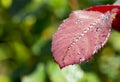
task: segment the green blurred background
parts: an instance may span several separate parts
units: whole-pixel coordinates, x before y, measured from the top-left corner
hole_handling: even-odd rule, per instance
[[[89,62],[87,62],[80,64],[66,67],[61,70],[58,66],[54,61],[52,57],[51,48],[51,43],[52,35],[54,34],[62,20],[68,17],[71,11],[76,10],[84,9],[85,8],[96,5],[111,4],[115,2],[115,0],[0,0],[0,82],[120,82],[120,32],[118,32],[114,30],[112,30],[109,40],[105,46],[96,54],[94,56]]]

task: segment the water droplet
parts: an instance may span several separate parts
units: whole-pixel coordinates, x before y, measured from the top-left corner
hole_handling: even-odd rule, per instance
[[[90,29],[90,27],[86,28],[87,31],[91,30]]]
[[[84,33],[87,33],[87,30],[84,30]]]
[[[67,20],[66,19],[62,21],[64,22],[63,23]]]
[[[85,59],[84,58],[80,58],[80,62],[83,62]]]
[[[79,37],[75,37],[77,38],[74,38],[72,42],[73,44],[77,42],[79,39]]]
[[[89,26],[90,29],[93,28],[93,27],[95,24],[96,23],[91,23]]]
[[[81,35],[82,36],[84,36],[83,32]]]
[[[79,40],[76,38],[75,41],[76,42]]]
[[[75,24],[81,24],[81,20],[79,19],[78,18],[75,22]]]
[[[64,26],[62,25],[64,24],[60,24],[60,27]]]
[[[82,36],[80,35],[76,38],[80,39]]]
[[[74,45],[72,44],[69,46],[72,47]]]
[[[68,47],[68,50],[70,50],[70,47]]]
[[[76,42],[71,43],[74,45],[75,43]]]
[[[73,44],[74,44],[79,40],[77,39],[73,39],[72,45]]]
[[[99,48],[100,50],[101,46],[97,46],[95,43],[96,47],[94,49],[93,54],[95,54],[98,50]]]
[[[77,54],[78,55],[82,54],[78,51]]]
[[[99,32],[100,31],[100,27],[97,27],[96,30],[96,32]]]
[[[93,52],[94,55],[97,51],[97,50],[96,48]]]

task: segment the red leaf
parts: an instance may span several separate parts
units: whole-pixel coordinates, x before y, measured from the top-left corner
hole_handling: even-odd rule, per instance
[[[99,12],[91,11],[82,11],[78,10],[80,11],[75,11],[70,14],[69,18],[68,18],[65,20],[63,22],[59,27],[57,31],[54,35],[52,41],[52,49],[54,60],[59,64],[60,68],[64,68],[63,67],[68,65],[80,63],[84,61],[86,61],[91,58],[91,56],[101,48],[106,42],[109,36],[111,28],[111,24],[112,20],[110,16],[110,13],[108,12],[104,14]]]

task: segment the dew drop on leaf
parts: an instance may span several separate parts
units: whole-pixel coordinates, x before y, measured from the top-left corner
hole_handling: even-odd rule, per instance
[[[84,58],[80,58],[80,62],[83,62],[85,59]]]

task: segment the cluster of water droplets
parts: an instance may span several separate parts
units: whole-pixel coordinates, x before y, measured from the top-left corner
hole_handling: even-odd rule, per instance
[[[105,15],[104,17],[104,14],[102,15],[98,18],[96,19],[98,20],[96,20],[92,23],[85,29],[84,29],[82,33],[77,33],[77,36],[74,38],[73,39],[71,43],[66,52],[66,54],[63,58],[63,63],[66,56],[67,56],[69,51],[73,45],[75,45],[86,33],[90,30],[95,28],[93,28],[94,26],[95,25],[99,23],[104,21],[102,21],[101,22],[101,17],[103,20],[107,20],[108,18],[106,17],[109,17]],[[79,19],[75,20],[74,24],[78,24],[81,25],[83,24],[83,21]],[[101,46],[96,46],[94,49],[93,54],[97,52],[97,51],[100,47]],[[85,58],[83,57],[78,60],[81,62],[85,61]],[[79,51],[76,53],[79,55],[82,53]],[[101,29],[101,26],[97,28],[99,30],[100,27]],[[108,40],[106,39],[104,42],[105,42]],[[62,21],[64,22],[67,20]],[[105,43],[101,44],[104,45],[104,44]],[[108,36],[109,36],[109,35],[108,34]]]
[[[79,19],[78,19],[73,23],[78,24],[82,24],[84,22],[82,21]]]

